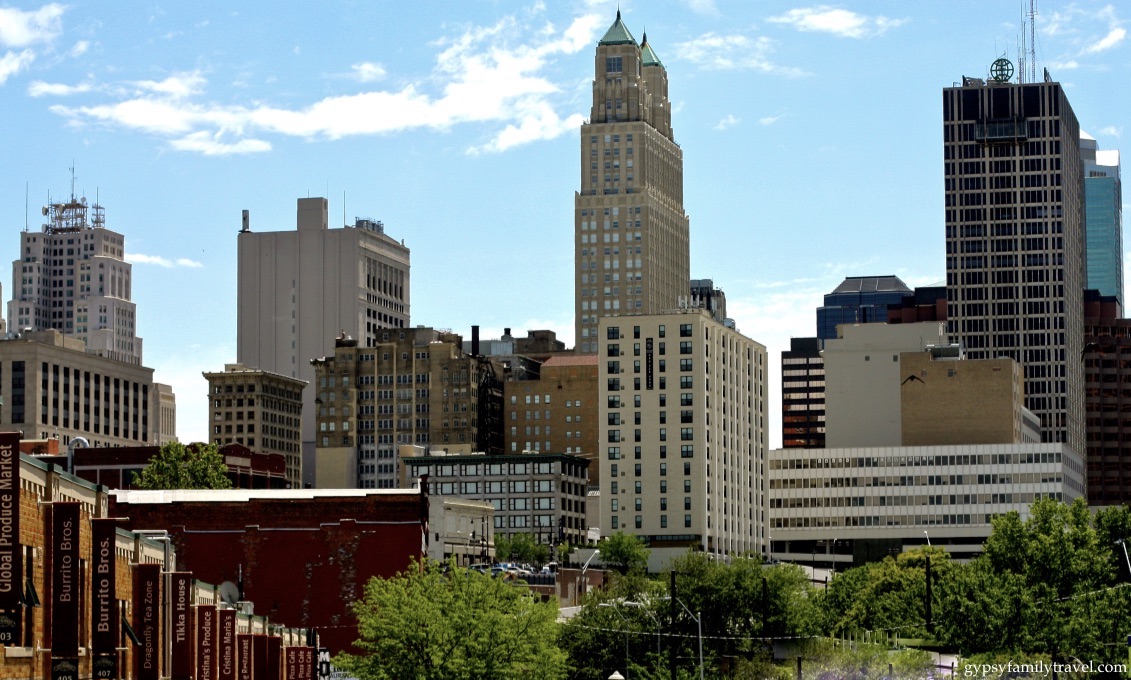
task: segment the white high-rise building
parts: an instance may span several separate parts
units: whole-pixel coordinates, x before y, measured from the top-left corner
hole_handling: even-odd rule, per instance
[[[83,341],[87,352],[135,365],[142,364],[142,340],[136,336],[136,305],[131,301],[132,265],[124,260],[124,236],[105,228],[105,209],[97,203],[88,206],[87,199],[72,196],[66,203],[54,203],[42,208],[47,221],[39,232],[25,231],[21,233],[20,258],[13,263],[12,298],[8,307],[8,324],[12,330],[55,330]]]
[[[600,427],[600,529],[603,536],[622,531],[645,539],[652,551],[651,569],[662,568],[665,561],[691,548],[717,554],[762,553],[766,546],[767,380],[765,347],[713,319],[706,310],[693,308],[654,315],[600,319],[599,383]]]
[[[619,11],[616,20],[597,45],[591,119],[581,127],[581,188],[575,195],[575,349],[581,353],[597,352],[599,318],[611,316],[656,314],[677,307],[681,298],[689,297],[689,221],[683,207],[683,152],[674,140],[666,70],[645,37],[639,45],[623,23]]]
[[[247,211],[238,240],[238,309],[237,362],[244,366],[303,380],[313,386],[303,392],[302,425],[302,482],[314,485],[315,428],[317,384],[310,360],[334,354],[335,340],[344,332],[364,347],[380,346],[379,329],[403,329],[409,326],[409,248],[385,234],[382,222],[358,218],[354,225],[332,230],[328,225],[328,201],[324,198],[298,199],[297,231],[251,232]]]

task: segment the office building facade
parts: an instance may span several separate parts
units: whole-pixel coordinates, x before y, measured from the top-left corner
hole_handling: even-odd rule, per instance
[[[1081,299],[1085,281],[1084,196],[1078,122],[1060,83],[1049,81],[1021,84],[964,77],[962,85],[943,89],[946,260],[949,332],[972,359],[1008,356],[1018,362],[1024,371],[1027,407],[1041,418],[1043,441],[1063,443],[1084,454],[1083,313]]]
[[[354,225],[332,230],[328,225],[328,201],[324,198],[298,199],[297,231],[252,232],[247,212],[238,238],[237,341],[237,364],[310,382],[315,379],[310,359],[333,353],[335,338],[343,331],[364,346],[376,346],[381,330],[409,326],[410,303],[409,248],[385,234],[382,222],[358,217]],[[313,484],[315,436],[315,389],[304,392],[302,428],[304,484]]]
[[[1120,318],[1119,313],[1121,306],[1115,296],[1100,296],[1094,291],[1087,291],[1085,298],[1085,338],[1084,365],[1086,385],[1087,495],[1089,505],[1101,506],[1131,503],[1131,319]]]
[[[762,345],[714,321],[706,310],[691,309],[656,315],[602,319],[600,324],[599,395],[602,451],[600,457],[600,525],[602,536],[621,531],[639,536],[649,544],[656,565],[690,547],[717,554],[738,554],[764,550],[767,379],[766,350]]]
[[[896,276],[864,276],[848,277],[831,292],[824,296],[823,305],[817,309],[817,336],[824,341],[837,338],[837,326],[843,324],[853,324],[882,323],[887,321],[889,305],[899,305],[905,295],[911,294],[912,290]]]
[[[826,381],[824,363],[821,353],[824,343],[820,338],[791,338],[789,350],[782,352],[782,448],[799,448],[816,449],[825,447],[826,431],[825,396]]]
[[[227,364],[222,372],[206,372],[202,374],[208,383],[209,412],[211,416],[209,427],[209,442],[221,446],[236,444],[262,454],[278,454],[284,457],[286,464],[286,480],[291,488],[302,488],[301,423],[302,397],[306,382],[295,378],[233,364]]]
[[[654,314],[677,307],[680,298],[688,295],[690,261],[688,217],[683,209],[683,161],[681,147],[674,141],[666,70],[646,38],[639,44],[621,20],[619,9],[616,20],[597,44],[591,117],[582,127],[580,140],[581,188],[575,195],[575,350],[580,353],[596,353],[600,340],[597,336],[599,319],[606,316]]]
[[[1086,242],[1086,288],[1098,290],[1101,295],[1116,297],[1122,311],[1124,294],[1123,285],[1122,195],[1119,152],[1115,150],[1099,150],[1096,140],[1081,132],[1080,146],[1084,167],[1085,220]]]

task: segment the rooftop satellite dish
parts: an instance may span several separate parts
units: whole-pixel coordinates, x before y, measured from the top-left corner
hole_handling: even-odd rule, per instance
[[[224,581],[219,588],[220,597],[223,603],[234,606],[239,600],[240,595],[239,588],[234,582],[228,581]]]

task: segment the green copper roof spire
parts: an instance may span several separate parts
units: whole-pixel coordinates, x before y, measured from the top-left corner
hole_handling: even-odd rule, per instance
[[[616,19],[599,43],[601,45],[637,44],[634,38],[622,21],[621,17],[621,13],[618,7]]]
[[[642,66],[653,66],[657,65],[663,67],[663,65],[647,40],[646,29],[643,34],[643,37],[641,45],[642,57]]]

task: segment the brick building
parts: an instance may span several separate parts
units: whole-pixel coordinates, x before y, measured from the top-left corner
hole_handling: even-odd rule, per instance
[[[1085,343],[1084,354],[1087,455],[1087,498],[1090,505],[1113,505],[1131,502],[1131,319],[1119,318],[1119,301],[1113,296],[1099,296],[1097,291],[1085,291]]]
[[[160,447],[118,447],[97,449],[76,448],[73,454],[72,471],[76,476],[95,484],[100,484],[112,489],[131,489],[134,472],[140,474]],[[286,489],[289,483],[285,456],[278,454],[258,453],[236,443],[220,447],[220,453],[228,470],[227,476],[235,489]],[[66,456],[60,455],[57,463],[65,466]]]
[[[177,555],[177,567],[203,580],[240,593],[240,598],[256,602],[256,614],[317,630],[322,644],[335,653],[345,650],[359,637],[349,605],[363,596],[365,583],[374,576],[390,577],[407,568],[411,559],[421,560],[425,555],[428,526],[428,497],[412,490],[230,490],[222,491],[117,491],[111,497],[110,512],[126,518],[122,526],[135,529],[159,529],[167,531]]]

